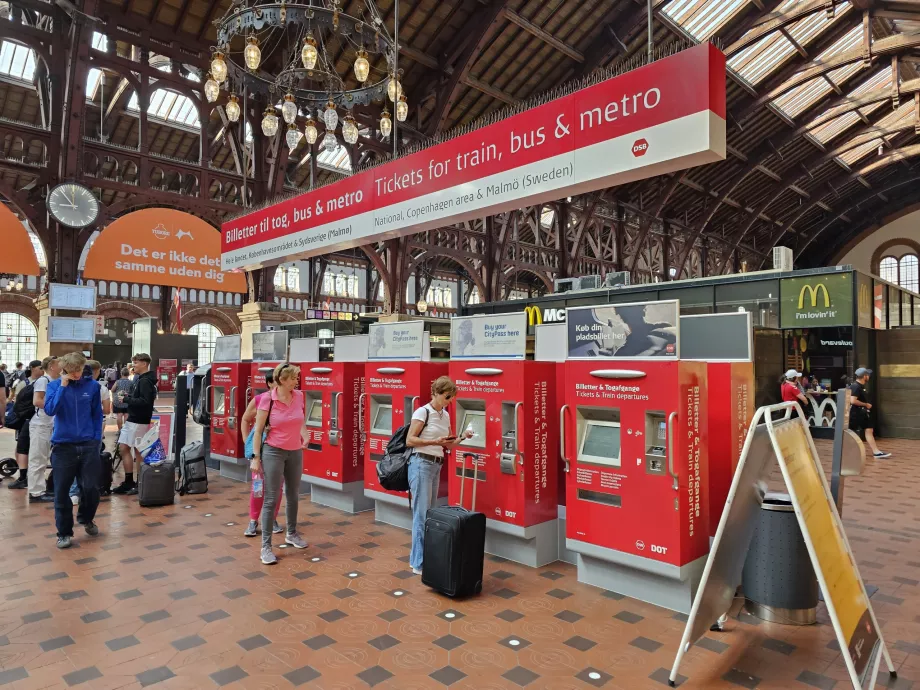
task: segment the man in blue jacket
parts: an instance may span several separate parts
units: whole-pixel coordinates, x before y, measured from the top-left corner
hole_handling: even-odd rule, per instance
[[[70,548],[73,536],[73,505],[68,491],[76,476],[80,475],[83,492],[78,511],[79,522],[83,524],[87,535],[96,536],[100,532],[93,520],[99,503],[99,484],[101,468],[100,454],[102,419],[100,387],[91,374],[83,375],[87,359],[80,353],[75,351],[60,358],[63,371],[60,378],[49,383],[45,394],[44,410],[47,415],[54,417],[54,428],[51,439],[52,446],[51,459],[54,479],[55,513],[59,549]]]

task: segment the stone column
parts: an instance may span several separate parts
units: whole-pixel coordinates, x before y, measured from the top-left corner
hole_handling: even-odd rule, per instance
[[[242,359],[252,359],[252,333],[281,329],[279,325],[287,320],[277,304],[261,302],[249,302],[242,305],[242,311],[237,315],[241,325],[241,353]]]

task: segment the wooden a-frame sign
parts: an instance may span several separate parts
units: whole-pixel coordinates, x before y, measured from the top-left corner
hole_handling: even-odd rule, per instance
[[[766,490],[767,480],[777,461],[781,470],[854,690],[875,688],[883,655],[891,677],[896,673],[853,555],[804,416],[797,402],[761,407],[753,418],[720,521],[669,678],[670,686],[675,686],[682,657],[732,606]],[[798,410],[798,418],[792,418],[792,410]]]

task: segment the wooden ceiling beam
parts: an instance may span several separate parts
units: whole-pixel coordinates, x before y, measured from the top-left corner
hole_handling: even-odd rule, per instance
[[[826,12],[828,5],[834,6],[827,0],[807,0],[803,2],[798,2],[786,11],[769,13],[753,23],[750,28],[743,36],[727,47],[725,51],[726,56],[730,57],[775,31],[788,26],[807,16],[819,12]]]
[[[506,6],[503,11],[503,15],[505,19],[518,26],[528,33],[546,43],[561,53],[566,55],[577,62],[582,63],[585,61],[585,55],[568,45],[540,27],[534,24]]]

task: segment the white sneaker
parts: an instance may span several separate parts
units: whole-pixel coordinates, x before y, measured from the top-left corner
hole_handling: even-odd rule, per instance
[[[79,503],[80,499],[79,495],[74,495],[70,497],[73,505],[75,506],[80,504]]]
[[[412,570],[413,574],[418,575],[422,575],[422,570],[419,568],[417,568],[413,567]]]

